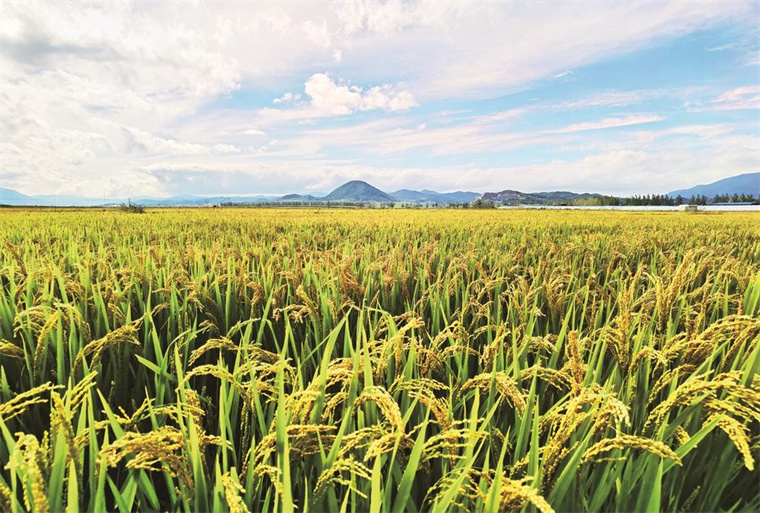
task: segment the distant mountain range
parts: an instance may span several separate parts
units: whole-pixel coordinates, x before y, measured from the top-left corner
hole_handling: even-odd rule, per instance
[[[0,188],[0,205],[29,206],[62,206],[66,205],[89,206],[103,205],[103,200],[83,197],[62,195],[52,195],[29,196],[7,188]]]
[[[465,191],[442,193],[426,189],[420,190],[403,189],[392,192],[385,192],[364,181],[354,180],[340,186],[325,196],[294,194],[279,196],[256,195],[248,196],[217,196],[209,197],[190,195],[175,196],[167,198],[131,198],[132,203],[147,206],[197,206],[225,204],[247,204],[284,202],[291,203],[318,203],[322,202],[345,203],[392,203],[437,204],[470,203],[478,199],[499,204],[516,205],[522,204],[529,205],[562,204],[605,198],[602,194],[592,193],[576,193],[565,191],[527,193],[514,190],[480,193]],[[7,188],[0,188],[0,205],[25,206],[114,206],[129,201],[125,199],[95,198],[55,195],[29,196]],[[704,195],[710,198],[718,194],[750,194],[760,198],[760,173],[748,173],[717,181],[713,183],[667,193],[672,197],[679,195],[686,198],[696,195]]]
[[[207,197],[191,195],[183,195],[164,198],[141,197],[128,199],[96,198],[67,195],[51,195],[29,196],[10,189],[0,187],[0,205],[23,206],[113,206],[130,201],[135,204],[146,206],[197,206],[210,205],[233,201],[237,202],[254,203],[279,200],[279,197],[271,196],[221,196]]]
[[[363,181],[354,180],[340,186],[325,196],[318,196],[307,194],[289,194],[282,196],[218,196],[208,197],[189,195],[175,196],[167,198],[130,198],[132,203],[147,206],[196,206],[213,205],[225,203],[238,204],[285,202],[289,203],[315,203],[324,202],[347,203],[412,203],[416,204],[437,203],[447,204],[454,203],[469,203],[477,197],[480,193],[460,191],[449,193],[443,193],[427,190],[418,191],[404,189],[389,194]],[[28,196],[7,188],[0,188],[0,205],[25,206],[112,206],[127,202],[127,199],[92,198],[71,196]]]
[[[703,195],[711,198],[717,195],[751,194],[756,198],[760,197],[760,172],[737,175],[708,184],[695,186],[687,189],[672,191],[667,194],[672,197],[680,195],[685,198],[698,195]]]

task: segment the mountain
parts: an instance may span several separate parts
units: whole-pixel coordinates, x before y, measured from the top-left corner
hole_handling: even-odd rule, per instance
[[[309,194],[304,195],[302,194],[288,194],[281,197],[278,201],[289,202],[313,202],[320,201],[323,199]]]
[[[742,174],[727,178],[709,184],[699,185],[687,189],[672,191],[667,194],[673,197],[680,195],[683,197],[688,198],[694,195],[703,195],[711,198],[716,195],[751,194],[756,198],[760,196],[760,172],[750,173]]]
[[[21,206],[93,206],[103,204],[103,198],[89,198],[67,195],[51,195],[29,196],[7,188],[0,188],[0,204],[4,205]]]
[[[396,200],[391,196],[364,181],[354,180],[346,183],[337,188],[322,199],[322,201],[343,202],[376,203],[392,203]]]
[[[529,193],[532,195],[545,199],[550,202],[557,202],[581,200],[587,200],[593,198],[603,198],[603,195],[595,193],[575,193],[567,191],[553,191],[549,192]]]
[[[565,204],[581,200],[588,200],[594,198],[604,198],[601,194],[585,193],[575,193],[567,191],[559,191],[528,193],[512,190],[506,190],[498,192],[485,193],[477,197],[483,201],[491,201],[498,203],[512,205],[538,205]]]
[[[28,196],[13,190],[4,188],[0,188],[0,204],[5,205],[35,205],[35,198]]]
[[[128,199],[98,198],[64,195],[50,195],[28,196],[6,188],[0,188],[0,205],[23,206],[49,206],[70,207],[117,206],[123,203],[130,202],[134,204],[150,207],[179,207],[216,205],[222,203],[241,203],[245,204],[275,201],[278,197],[257,195],[253,196],[210,196],[181,195],[164,198],[140,197]]]
[[[543,204],[544,200],[529,194],[513,190],[504,190],[499,192],[487,192],[476,198],[485,201],[491,201],[495,203],[510,204]]]
[[[401,202],[412,203],[469,203],[479,196],[479,193],[464,191],[459,191],[448,193],[441,193],[425,189],[420,191],[404,189],[389,193],[392,197]]]

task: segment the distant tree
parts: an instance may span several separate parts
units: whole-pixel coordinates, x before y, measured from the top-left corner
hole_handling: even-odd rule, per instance
[[[671,198],[670,196],[662,194],[649,194],[644,196],[636,195],[623,199],[620,203],[629,206],[672,206],[681,204],[684,202],[684,198],[680,196],[676,198]]]
[[[479,198],[472,202],[472,208],[481,209],[492,209],[496,207],[495,203],[491,200],[483,200]]]
[[[145,209],[143,206],[136,204],[132,204],[130,199],[125,205],[124,203],[120,204],[119,209],[120,211],[128,213],[141,214],[145,213]]]

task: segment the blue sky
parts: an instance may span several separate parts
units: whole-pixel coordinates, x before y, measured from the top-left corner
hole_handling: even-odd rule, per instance
[[[339,2],[46,3],[4,2],[0,14],[1,67],[0,185],[28,194],[78,194],[90,196],[323,193],[350,179],[364,179],[387,191],[403,188],[486,191],[509,189],[590,191],[621,195],[668,191],[760,169],[760,5],[756,2],[358,2]]]

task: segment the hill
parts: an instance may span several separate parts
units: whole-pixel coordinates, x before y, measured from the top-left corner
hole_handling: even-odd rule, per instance
[[[582,200],[588,200],[594,198],[603,198],[603,195],[595,193],[575,193],[567,191],[553,191],[549,192],[529,193],[532,195],[546,200],[551,203],[566,202]]]
[[[392,196],[363,181],[357,180],[346,182],[321,199],[324,201],[341,202],[376,203],[392,203],[396,201]]]
[[[575,202],[606,198],[602,195],[593,193],[575,193],[567,191],[559,191],[528,193],[512,190],[504,190],[499,192],[495,192],[485,193],[478,198],[484,201],[492,201],[495,203],[510,205],[551,205],[568,204]]]
[[[309,194],[304,195],[302,194],[288,194],[281,197],[278,201],[289,202],[311,202],[320,201],[323,199]]]
[[[680,195],[686,198],[697,195],[703,195],[711,198],[717,195],[732,194],[740,194],[753,195],[755,198],[760,197],[760,172],[750,173],[742,174],[727,178],[708,184],[699,185],[686,189],[672,191],[667,194],[672,197]]]
[[[0,187],[0,204],[9,205],[33,205],[37,204],[35,198],[31,197],[10,189]]]
[[[497,192],[486,192],[477,198],[483,201],[493,201],[494,203],[509,204],[542,204],[546,202],[539,197],[513,190],[504,190]]]

